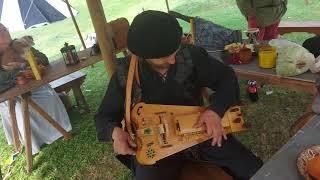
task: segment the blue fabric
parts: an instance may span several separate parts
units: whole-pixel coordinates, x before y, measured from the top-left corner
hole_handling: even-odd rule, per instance
[[[49,23],[65,19],[66,17],[61,13],[53,7],[45,0],[38,0],[34,1],[35,4],[39,10],[46,18]],[[67,4],[66,5],[67,7]]]
[[[195,45],[200,46],[207,50],[223,50],[225,46],[234,42],[241,42],[241,33],[242,32],[229,29],[214,23],[198,17],[196,17],[195,19],[194,17],[195,37]]]
[[[25,29],[26,29],[35,25],[43,23],[50,23],[61,20],[65,19],[66,17],[45,0],[33,0],[33,4],[30,6],[32,0],[18,0],[19,7],[21,11],[16,13],[21,13],[22,20],[24,24]],[[4,7],[3,4],[4,0],[0,0],[0,16],[1,16],[3,8],[10,8],[10,4],[9,7]],[[21,22],[16,22],[19,23]]]
[[[27,28],[33,26],[33,25],[47,22],[49,23],[57,21],[62,20],[66,17],[54,8],[47,2],[44,0],[37,0],[33,1],[33,3],[31,7],[30,6],[31,2],[31,0],[19,0],[20,11],[22,16],[22,20],[24,21],[25,28]],[[29,8],[29,6],[30,7],[30,11]]]

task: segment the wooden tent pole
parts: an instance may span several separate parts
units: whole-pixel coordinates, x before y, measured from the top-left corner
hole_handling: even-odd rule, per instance
[[[68,0],[65,0],[66,3],[70,14],[72,18],[72,20],[77,31],[79,37],[81,41],[83,48],[86,49],[86,45],[85,44],[82,36],[77,23],[73,14],[70,4]]]
[[[168,0],[165,0],[167,9],[167,11],[168,13],[170,9],[169,8]]]
[[[113,72],[114,72],[115,66],[115,61],[113,61],[113,56],[114,58],[113,52],[114,46],[113,48],[112,37],[112,31],[111,26],[107,23],[104,12],[103,7],[101,3],[101,0],[86,0],[87,4],[90,14],[94,28],[96,33],[100,48],[103,60],[104,60],[107,73],[108,73],[108,78],[110,79]]]

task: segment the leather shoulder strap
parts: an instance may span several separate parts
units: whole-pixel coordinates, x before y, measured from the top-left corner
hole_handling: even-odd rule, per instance
[[[134,139],[134,134],[132,130],[131,121],[131,102],[132,88],[134,76],[137,64],[137,56],[136,56],[132,54],[129,68],[127,81],[126,86],[126,91],[125,108],[125,117],[126,127],[128,132],[130,136]]]
[[[193,46],[195,43],[195,23],[194,25],[195,21],[194,23],[194,18],[191,18],[190,21],[191,34],[192,42]]]

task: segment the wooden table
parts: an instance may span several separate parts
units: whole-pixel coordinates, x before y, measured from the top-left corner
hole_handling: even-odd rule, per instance
[[[306,114],[299,119],[296,125],[292,127],[292,133],[297,133],[264,165],[252,179],[253,180],[284,180],[282,179],[298,180],[303,179],[298,174],[296,167],[296,160],[298,155],[303,149],[316,144],[320,144],[320,117],[313,114],[309,104]],[[238,76],[242,78],[256,80],[262,84],[270,84],[278,86],[311,93],[315,96],[317,92],[315,85],[315,79],[320,76],[309,71],[300,75],[292,77],[284,77],[276,75],[275,69],[265,69],[259,68],[257,58],[254,61],[248,64],[236,65],[230,65],[235,71]]]
[[[305,149],[314,145],[320,145],[320,116],[318,115],[313,117],[311,121],[286,143],[268,162],[264,164],[264,165],[254,176],[251,180],[303,180],[303,179],[298,172],[296,164],[296,161],[300,152],[301,152]]]
[[[304,21],[300,22],[296,21],[281,21],[279,25],[279,33],[282,35],[286,33],[297,32],[305,32],[312,33],[318,35],[320,35],[320,21]]]
[[[275,68],[271,69],[263,69],[258,66],[258,59],[254,59],[251,63],[247,64],[237,65],[230,65],[235,71],[238,76],[242,78],[256,80],[260,83],[265,84],[269,84],[276,85],[276,86],[288,88],[296,90],[301,90],[305,92],[308,92],[313,94],[316,93],[315,83],[316,77],[320,77],[319,74],[312,73],[309,71],[305,73],[296,76],[290,77],[285,77],[277,75],[276,76],[276,72]]]
[[[57,79],[72,73],[79,70],[83,68],[91,65],[103,59],[99,56],[89,56],[91,48],[77,53],[82,62],[72,66],[66,66],[62,59],[52,62],[47,68],[41,80],[30,80],[27,84],[23,85],[18,85],[0,94],[0,102],[8,100],[9,104],[9,112],[11,117],[13,138],[14,140],[14,147],[17,152],[21,152],[21,149],[19,141],[18,130],[16,118],[15,107],[15,103],[14,99],[17,97],[21,98],[22,107],[22,111],[24,123],[25,135],[24,133],[25,141],[26,152],[27,166],[27,171],[30,172],[32,168],[32,162],[31,139],[31,134],[29,114],[29,105],[42,116],[55,128],[62,133],[65,139],[68,139],[72,136],[67,132],[53,119],[40,107],[30,98],[31,92],[36,89]]]
[[[81,89],[81,86],[85,80],[86,76],[86,74],[80,71],[76,71],[76,72],[70,74],[56,80],[49,83],[52,88],[58,93],[62,93],[63,92],[68,93],[71,89],[73,92],[73,94],[77,104],[81,112],[90,112],[90,110],[89,106],[86,101]],[[63,103],[67,103],[69,102],[64,102],[63,100]]]
[[[290,77],[284,77],[276,75],[276,71],[275,68],[271,69],[265,69],[259,68],[258,63],[258,59],[255,59],[254,61],[248,64],[238,65],[231,65],[234,69],[237,75],[242,78],[255,80],[262,84],[270,84],[275,85],[280,87],[289,88],[294,90],[298,90],[311,93],[313,96],[312,100],[307,107],[305,112],[303,116],[301,116],[291,128],[291,134],[294,134],[307,123],[311,119],[314,114],[312,110],[312,106],[313,102],[316,97],[317,93],[317,89],[315,85],[315,81],[319,74],[312,73],[309,71],[305,73],[296,76]]]

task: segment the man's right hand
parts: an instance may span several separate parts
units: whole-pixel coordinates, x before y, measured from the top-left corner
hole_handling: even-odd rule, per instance
[[[133,148],[137,147],[136,146],[136,145],[128,133],[123,130],[122,128],[116,127],[113,130],[112,134],[112,138],[114,142],[113,143],[114,152],[118,154],[125,155],[135,155],[135,152]]]

